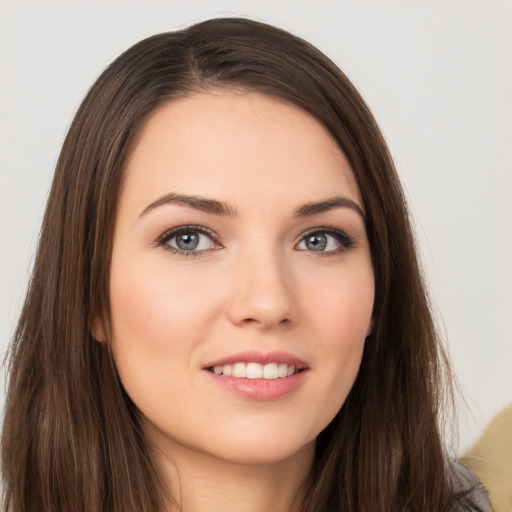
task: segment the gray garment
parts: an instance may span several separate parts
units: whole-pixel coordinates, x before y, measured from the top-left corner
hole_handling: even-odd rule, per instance
[[[459,510],[479,512],[493,512],[489,502],[487,494],[484,487],[477,477],[470,470],[460,463],[455,464],[457,483],[458,487],[463,496],[460,502],[460,506]]]

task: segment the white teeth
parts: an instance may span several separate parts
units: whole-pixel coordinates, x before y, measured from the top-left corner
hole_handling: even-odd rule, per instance
[[[233,377],[246,378],[247,374],[247,368],[245,363],[235,363],[232,368],[232,375]]]
[[[218,375],[230,376],[238,378],[259,379],[273,380],[273,379],[289,377],[298,372],[294,365],[288,365],[285,363],[271,363],[264,365],[255,362],[245,363],[241,363],[230,364],[221,366],[219,365],[213,367],[213,372]]]
[[[257,363],[252,363],[252,362],[247,364],[247,378],[252,379],[261,379],[263,376],[263,368],[261,364]]]
[[[275,363],[271,363],[266,365],[263,367],[263,378],[266,379],[277,379],[278,377],[278,365]]]
[[[282,378],[288,376],[288,365],[284,363],[278,365],[278,377]]]

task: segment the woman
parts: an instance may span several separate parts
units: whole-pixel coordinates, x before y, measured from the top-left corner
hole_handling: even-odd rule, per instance
[[[31,285],[11,350],[10,380],[3,434],[3,470],[6,509],[58,511],[269,510],[297,511],[486,510],[485,495],[473,478],[447,460],[442,444],[439,421],[450,392],[450,374],[433,325],[401,188],[385,144],[368,108],[345,76],[318,50],[286,32],[250,20],[226,19],[206,21],[179,32],[158,35],[138,43],[110,65],[93,86],[78,111],[64,143],[49,199]]]

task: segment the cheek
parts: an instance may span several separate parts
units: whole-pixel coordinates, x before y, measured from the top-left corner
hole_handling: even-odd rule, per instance
[[[344,273],[329,280],[329,292],[322,293],[317,290],[313,295],[311,303],[315,305],[312,311],[312,320],[314,324],[315,340],[319,347],[322,360],[322,367],[325,372],[325,387],[324,394],[327,404],[328,414],[334,416],[343,404],[358,374],[363,352],[365,340],[370,331],[374,297],[374,281],[371,267],[365,267],[364,271]]]
[[[205,288],[200,273],[180,273],[175,270],[171,272],[165,264],[149,265],[144,269],[121,268],[111,276],[111,302],[114,333],[114,339],[135,343],[142,343],[147,347],[151,346],[157,350],[165,350],[170,347],[177,348],[175,343],[169,343],[170,340],[191,341],[201,332],[207,330],[216,317],[219,305],[211,286]]]
[[[368,264],[348,267],[339,273],[333,272],[331,276],[327,276],[323,281],[326,285],[323,290],[320,286],[311,287],[309,291],[311,312],[316,321],[316,325],[319,331],[323,333],[321,341],[334,350],[344,351],[353,345],[362,343],[370,331],[374,299],[374,280],[372,267]]]
[[[200,272],[181,273],[175,269],[171,271],[164,258],[162,262],[143,265],[120,259],[111,275],[110,290],[113,337],[112,346],[118,372],[126,391],[142,413],[151,418],[158,418],[167,403],[179,402],[180,396],[185,396],[195,376],[194,367],[197,362],[194,358],[195,351],[207,337],[213,323],[218,316],[219,300],[215,298],[215,286],[206,288],[200,285],[203,280]]]

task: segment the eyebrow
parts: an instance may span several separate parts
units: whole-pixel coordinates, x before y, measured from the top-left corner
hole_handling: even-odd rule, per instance
[[[139,214],[140,218],[159,206],[170,204],[184,205],[214,215],[234,217],[239,215],[238,210],[227,203],[220,201],[199,196],[174,193],[167,193],[150,204]],[[348,208],[354,210],[366,223],[366,217],[360,206],[354,201],[348,198],[338,196],[321,201],[309,203],[301,206],[294,211],[293,218],[303,218],[326,212],[336,208]]]
[[[294,217],[297,218],[306,217],[329,211],[336,208],[349,208],[356,212],[366,224],[366,218],[364,213],[360,206],[354,201],[348,198],[338,196],[323,201],[308,203],[298,208],[294,213]]]
[[[186,195],[174,193],[169,193],[161,197],[147,206],[138,217],[142,217],[152,210],[160,206],[170,204],[185,205],[197,210],[203,211],[210,214],[222,216],[229,216],[231,217],[239,215],[236,209],[223,202],[194,195]]]

